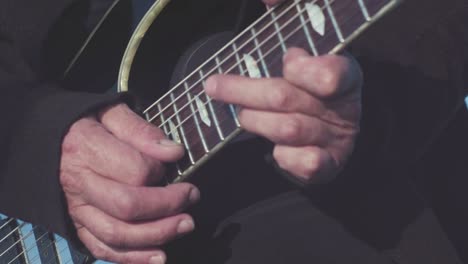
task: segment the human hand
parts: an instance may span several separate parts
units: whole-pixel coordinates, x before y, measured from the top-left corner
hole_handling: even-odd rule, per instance
[[[187,183],[173,184],[166,187],[150,187],[164,176],[163,162],[173,162],[183,156],[183,147],[165,138],[163,132],[140,118],[123,103],[106,109],[97,116],[90,116],[80,119],[72,125],[63,141],[60,171],[60,181],[64,190],[70,216],[77,230],[78,237],[96,258],[121,263],[165,263],[166,256],[158,247],[166,242],[193,230],[194,226],[193,220],[189,215],[181,213],[186,207],[196,202],[199,198],[199,192],[194,186]]]
[[[281,168],[291,173],[300,181],[304,183],[310,183],[330,180],[343,166],[353,149],[355,138],[359,130],[359,124],[361,112],[361,96],[362,74],[356,62],[350,58],[341,56],[329,55],[318,57],[312,57],[304,50],[292,47],[283,57],[283,78],[268,78],[254,79],[231,75],[216,75],[209,78],[206,83],[206,93],[214,99],[240,106],[238,117],[242,127],[248,131],[266,137],[276,144],[273,153],[273,157]]]

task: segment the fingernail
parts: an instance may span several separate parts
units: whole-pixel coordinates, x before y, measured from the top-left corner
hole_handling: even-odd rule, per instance
[[[155,255],[157,256],[152,256],[150,259],[149,263],[152,264],[164,264],[165,262],[165,257],[161,255]]]
[[[166,139],[162,139],[157,142],[157,143],[164,146],[179,146],[180,144],[172,140]]]
[[[197,202],[200,198],[200,193],[198,189],[196,188],[192,188],[190,191],[189,196],[189,200],[192,204],[193,203]]]
[[[180,234],[184,234],[193,230],[194,228],[194,224],[193,220],[189,219],[185,219],[180,222],[178,226],[177,231]]]

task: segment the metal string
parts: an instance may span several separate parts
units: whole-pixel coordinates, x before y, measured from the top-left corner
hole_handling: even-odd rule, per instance
[[[56,240],[54,236],[54,239],[51,239],[51,242],[44,247],[40,252],[38,249],[39,254],[34,256],[31,260],[29,260],[32,264],[39,256],[39,262],[40,260],[40,256],[53,245],[56,243],[61,241],[65,239],[61,237],[60,237],[57,239]],[[46,234],[41,235],[41,237],[37,240],[36,241],[36,245],[38,240],[39,240],[46,235],[51,233],[49,232],[44,233]],[[64,247],[64,248],[57,252],[59,253],[64,252],[62,251],[66,249],[69,247],[65,246]],[[28,251],[32,249],[33,247],[28,250]],[[49,262],[50,264],[50,261]]]
[[[178,115],[185,106],[186,107],[195,99],[191,99],[188,103],[183,106],[183,107],[179,108],[177,112],[168,118],[164,118],[167,119],[158,127],[160,128],[165,125],[168,121],[174,118],[174,116]],[[169,133],[171,133],[176,129],[182,126],[189,118],[193,116],[199,112],[199,110],[195,110],[189,115],[181,122],[170,130]],[[285,40],[289,39],[289,38],[299,30],[311,20],[305,19],[304,23],[302,23],[297,27],[289,34],[285,37]],[[277,44],[269,50],[262,56],[257,60],[255,61],[258,62],[262,59],[270,54],[274,49],[278,48],[280,44]],[[202,102],[203,105],[206,105],[212,101],[212,99],[208,97],[207,101],[206,102]],[[200,92],[192,97],[194,98],[198,97],[204,93],[204,91]],[[247,71],[243,70],[242,69],[241,74],[243,74]],[[255,49],[250,52],[254,52],[257,50]],[[235,66],[239,66],[238,62]],[[227,72],[233,68],[231,67]],[[157,114],[161,114],[163,112],[161,112]],[[252,53],[247,53],[250,54]]]
[[[25,255],[23,254],[27,253],[35,247],[37,247],[37,242],[41,239],[47,234],[48,234],[47,232],[43,234],[39,237],[39,238],[35,240],[35,244],[29,247],[24,249],[18,254],[9,262],[7,263],[9,264],[16,260],[18,258],[22,255]]]
[[[36,226],[34,226],[32,230],[25,235],[23,236],[14,243],[7,249],[3,251],[0,255],[0,257],[4,255],[5,253],[11,249],[16,245],[22,241],[24,241],[26,239],[33,233],[34,229],[36,229]]]
[[[2,229],[14,220],[14,218],[10,218],[10,219],[6,221],[8,222],[6,222],[1,226],[0,227],[0,231]]]
[[[192,95],[193,99],[188,99],[186,104],[181,107],[173,114],[169,117],[165,118],[166,120],[158,127],[160,128],[165,125],[192,103],[197,98],[205,92],[203,91],[193,96]],[[304,14],[305,7],[295,15],[288,20],[285,24],[281,26],[278,30],[280,30],[292,23],[293,20],[300,16]],[[276,35],[271,35],[264,40],[247,54],[251,54],[257,51],[269,40]],[[291,33],[287,35],[286,40],[294,34],[304,26],[311,20],[305,19],[304,23],[302,23],[297,27]],[[197,88],[194,86],[198,84],[204,79],[200,79],[178,96],[175,100],[176,101],[182,96],[194,88]],[[257,60],[254,62],[259,62],[268,55],[282,43],[277,44]],[[176,102],[172,102],[154,116],[150,118],[150,122],[156,118],[159,115],[163,114],[164,110]],[[180,127],[189,118],[200,111],[196,110],[179,124],[176,128]],[[243,63],[240,61],[231,66],[225,73],[229,72]],[[218,67],[215,67],[206,74],[201,77],[204,78],[214,71]],[[212,100],[208,97],[207,103],[203,103],[204,106]],[[242,48],[242,47],[236,49],[236,51]],[[243,71],[241,74],[245,73],[247,71]],[[322,7],[322,11],[325,7]],[[175,129],[173,129],[169,132],[171,132]],[[333,0],[330,4],[334,2]]]
[[[1,239],[0,242],[1,243],[6,239],[13,235],[17,230],[23,227],[26,223],[24,221],[23,223],[19,225],[13,230]]]
[[[199,69],[205,65],[213,58],[217,56],[229,46],[242,36],[249,30],[251,29],[257,24],[262,21],[262,19],[276,10],[278,8],[274,7],[267,11],[264,15],[235,38],[232,40],[220,50],[217,52],[209,59],[198,68]],[[255,36],[252,36],[241,45],[237,50],[241,49],[244,47],[254,39],[261,33],[271,26],[273,24],[277,22],[277,19],[283,16],[297,4],[297,0],[279,14],[276,20],[273,20],[268,23],[263,28],[259,30]],[[183,80],[176,85],[171,89],[164,95],[149,107],[145,112],[146,113],[149,109],[153,107],[169,96],[174,90],[182,85],[191,77],[199,71],[195,70],[190,74]],[[181,98],[184,94],[191,90],[196,85],[215,70],[217,69],[214,67],[205,74],[200,77],[201,78],[185,91],[172,101],[176,101]],[[230,59],[238,53],[232,52],[219,63],[220,65]],[[162,112],[166,110],[169,106],[169,105],[160,110]],[[154,116],[148,121],[152,121],[159,113]],[[313,3],[315,3],[319,0],[314,0]],[[269,39],[273,36],[271,36],[267,39]],[[284,25],[282,28],[287,25]]]

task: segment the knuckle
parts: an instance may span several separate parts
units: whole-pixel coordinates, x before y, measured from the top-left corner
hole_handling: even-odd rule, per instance
[[[152,172],[152,171],[155,166],[155,161],[151,162],[143,156],[143,154],[139,152],[135,152],[135,154],[133,158],[130,159],[133,161],[128,163],[130,167],[130,177],[127,178],[127,182],[132,185],[137,186],[141,186],[147,184],[149,176]]]
[[[140,135],[138,136],[149,140],[156,140],[158,136],[158,134],[162,134],[163,133],[160,129],[153,125],[142,120],[137,120],[129,130],[130,136]]]
[[[77,174],[72,173],[65,169],[61,168],[60,171],[60,183],[65,193],[70,193],[77,194],[81,193],[83,189],[84,183],[83,177],[81,177]]]
[[[139,217],[139,204],[135,195],[129,192],[125,192],[118,196],[118,197],[115,203],[117,208],[117,211],[121,220],[133,220]]]
[[[88,248],[93,256],[98,259],[106,260],[110,260],[110,253],[108,249],[103,244],[99,243],[92,243],[91,245],[87,245]]]
[[[284,76],[288,77],[289,76],[294,76],[297,71],[298,65],[296,60],[288,60],[290,61],[286,61],[283,66],[283,72]]]
[[[133,168],[132,170],[133,172],[130,178],[129,177],[130,184],[138,186],[142,186],[148,182],[148,178],[152,171],[152,166],[147,162],[144,159],[140,153],[140,157],[136,160],[138,160],[137,162],[133,163]]]
[[[296,118],[291,118],[291,119],[284,123],[284,124],[279,131],[280,133],[280,137],[284,140],[289,141],[294,140],[300,137],[302,129],[302,126],[300,121]]]
[[[79,145],[77,142],[76,138],[73,134],[69,133],[64,137],[61,148],[62,152],[62,155],[77,153]]]
[[[171,214],[175,211],[174,208],[175,199],[171,199],[170,195],[171,196],[174,196],[174,194],[169,194],[169,192],[165,193],[165,190],[161,190],[162,192],[155,194],[155,201],[159,201],[158,208],[159,214],[166,216]]]
[[[101,239],[105,244],[114,246],[118,247],[122,247],[125,243],[124,238],[126,237],[121,235],[121,231],[118,226],[117,224],[106,221],[108,222],[104,223],[100,231],[101,233]]]
[[[154,229],[154,244],[159,245],[161,245],[165,243],[168,239],[168,232],[166,232],[161,228],[159,227]]]
[[[277,88],[272,90],[271,95],[271,103],[273,108],[282,108],[280,109],[288,108],[291,102],[291,95],[289,90],[284,86],[277,86]]]

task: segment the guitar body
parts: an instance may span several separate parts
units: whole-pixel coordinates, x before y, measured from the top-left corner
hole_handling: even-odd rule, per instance
[[[238,13],[244,4],[240,1],[225,1],[207,0],[199,2],[184,0],[116,0],[109,11],[89,37],[65,70],[63,82],[66,87],[73,90],[83,90],[83,87],[91,87],[92,91],[106,92],[110,90],[118,92],[130,91],[139,101],[139,107],[143,109],[168,90],[173,70],[180,56],[196,41],[222,31],[233,31],[238,25]],[[252,3],[247,3],[249,12],[244,17],[242,21],[245,26],[252,21],[266,9],[260,1],[243,1]],[[121,23],[123,17],[125,22]]]

